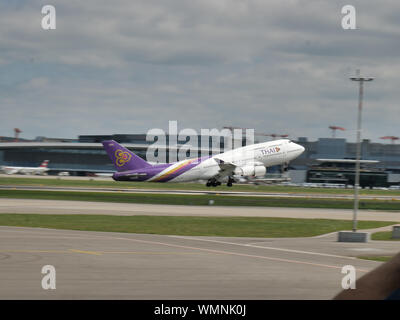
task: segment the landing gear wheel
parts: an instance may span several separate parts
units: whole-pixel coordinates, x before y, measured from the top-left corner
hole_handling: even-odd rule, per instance
[[[221,184],[220,182],[215,179],[211,179],[207,181],[206,186],[209,187],[211,186],[216,187]]]
[[[227,186],[230,187],[232,187],[232,185],[234,181],[230,176],[228,179],[228,181]]]

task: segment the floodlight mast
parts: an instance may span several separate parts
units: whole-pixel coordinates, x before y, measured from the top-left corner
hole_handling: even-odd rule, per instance
[[[359,195],[360,171],[360,162],[361,144],[360,146],[361,140],[361,117],[362,113],[363,91],[363,86],[364,82],[368,82],[373,81],[373,77],[360,77],[360,70],[357,70],[357,77],[350,77],[350,80],[359,82],[359,98],[358,109],[357,132],[356,155],[356,161],[354,191],[354,198],[353,221],[353,226],[352,231],[355,232],[357,231],[357,216],[359,205]]]

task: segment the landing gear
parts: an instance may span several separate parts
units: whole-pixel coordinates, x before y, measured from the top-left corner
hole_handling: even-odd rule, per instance
[[[222,184],[220,183],[222,182],[215,180],[217,179],[211,178],[213,179],[208,180],[206,184],[207,187],[212,187],[210,186],[216,187]]]
[[[216,187],[221,185],[221,182],[215,179],[216,178],[212,178],[208,180],[206,184],[207,187]],[[228,187],[232,187],[232,186],[235,181],[232,177],[228,177],[227,187],[228,185]]]

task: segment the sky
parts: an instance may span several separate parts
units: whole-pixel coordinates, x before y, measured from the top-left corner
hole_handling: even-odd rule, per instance
[[[290,138],[307,137],[311,140],[331,136],[329,125],[343,126],[347,130],[336,135],[355,142],[358,98],[358,84],[349,80],[359,68],[362,75],[374,77],[374,81],[365,84],[362,138],[383,142],[380,137],[390,135],[400,136],[400,56],[400,2],[394,1],[249,0],[84,0],[45,0],[0,1],[0,136],[12,136],[15,126],[23,130],[21,137],[30,139],[39,136],[73,138],[85,134],[145,133],[152,128],[167,129],[169,120],[178,120],[178,129],[221,128],[225,126],[252,128],[259,133],[289,134]],[[43,17],[42,6],[52,4],[56,10],[56,30],[43,30],[41,24]],[[342,29],[342,7],[349,4],[356,8],[356,30]]]

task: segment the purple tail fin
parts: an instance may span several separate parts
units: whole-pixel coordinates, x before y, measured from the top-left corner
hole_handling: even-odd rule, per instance
[[[151,164],[150,164],[113,140],[102,141],[105,150],[112,161],[118,172],[140,169],[140,168],[151,167]]]

